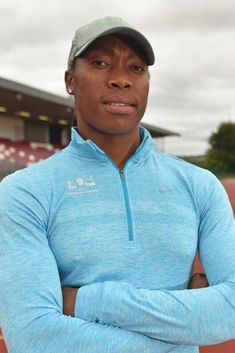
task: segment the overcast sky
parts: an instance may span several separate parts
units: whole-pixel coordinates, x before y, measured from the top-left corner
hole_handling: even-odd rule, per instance
[[[120,16],[145,34],[152,44],[156,57],[156,64],[151,69],[151,86],[148,108],[142,121],[180,133],[181,137],[173,137],[165,139],[165,150],[170,153],[181,155],[194,155],[203,154],[208,147],[207,140],[212,131],[215,131],[219,123],[225,121],[235,121],[235,0],[71,0],[26,0],[22,1],[9,0],[0,2],[0,76],[42,89],[46,91],[65,96],[63,77],[72,38],[76,29],[82,25],[99,17],[109,16]]]

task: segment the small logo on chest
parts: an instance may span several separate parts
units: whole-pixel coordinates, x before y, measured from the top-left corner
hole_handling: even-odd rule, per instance
[[[157,190],[161,193],[169,193],[173,191],[173,190],[165,188],[160,188]]]
[[[92,175],[87,178],[83,178],[79,177],[75,180],[68,180],[67,183],[67,189],[69,194],[71,195],[75,194],[79,194],[93,192],[97,192],[98,190],[96,187],[96,183]]]

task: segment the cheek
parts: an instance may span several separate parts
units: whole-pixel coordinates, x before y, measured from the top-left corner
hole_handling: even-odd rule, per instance
[[[93,79],[88,80],[80,80],[77,84],[75,90],[75,104],[78,109],[81,108],[81,109],[85,107],[87,109],[89,109],[96,104],[98,100],[99,88],[97,85],[97,82]]]
[[[141,104],[141,106],[146,107],[148,97],[149,89],[149,83],[144,82],[141,86],[139,90],[138,94],[140,98]]]

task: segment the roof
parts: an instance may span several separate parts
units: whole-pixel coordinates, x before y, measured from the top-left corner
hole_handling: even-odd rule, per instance
[[[175,132],[173,132],[169,130],[158,127],[155,126],[147,123],[141,122],[141,126],[142,126],[149,130],[151,134],[152,137],[158,137],[175,136],[180,136],[180,134]]]
[[[4,89],[31,96],[37,98],[48,101],[49,102],[56,103],[62,105],[68,105],[73,108],[73,103],[67,98],[60,96],[35,88],[31,86],[27,86],[23,84],[3,78],[0,77],[0,89]]]
[[[62,119],[67,122],[67,125],[72,125],[73,117],[73,101],[67,98],[56,95],[19,83],[2,78],[0,78],[0,106],[6,108],[6,112],[3,113],[8,116],[13,116],[22,118],[22,112],[30,113],[30,118],[38,120],[38,119],[46,121],[46,116],[49,123],[56,124]]]
[[[38,119],[46,121],[53,124],[59,124],[63,121],[63,125],[71,126],[74,118],[73,108],[75,103],[71,99],[50,93],[42,90],[0,77],[0,114],[3,113],[8,116],[15,116],[21,118],[23,116],[22,112],[27,112],[30,118],[38,120]],[[141,125],[148,129],[153,137],[178,136],[180,134],[142,122]],[[7,109],[4,113],[2,108]]]

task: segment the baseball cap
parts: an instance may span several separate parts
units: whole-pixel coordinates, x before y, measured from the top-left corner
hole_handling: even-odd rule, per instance
[[[119,17],[109,17],[98,19],[90,23],[79,28],[75,33],[69,55],[68,62],[68,69],[70,69],[75,58],[79,56],[88,46],[98,38],[111,34],[117,33],[130,38],[135,41],[142,50],[146,60],[147,65],[153,65],[155,60],[154,53],[151,45],[144,35],[132,27],[121,18]]]

